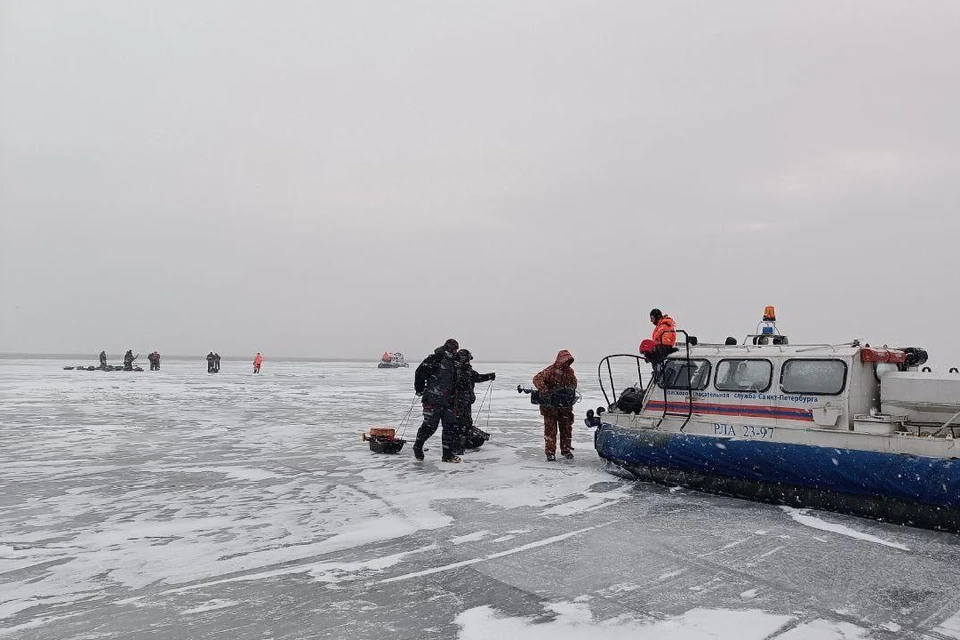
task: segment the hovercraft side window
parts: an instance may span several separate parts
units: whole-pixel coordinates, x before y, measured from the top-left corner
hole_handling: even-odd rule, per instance
[[[847,366],[842,360],[824,359],[795,359],[786,361],[782,368],[780,386],[784,393],[808,394],[813,395],[839,395],[843,390],[846,382]]]
[[[693,359],[689,360],[683,359],[668,359],[663,363],[662,370],[657,382],[661,388],[673,390],[702,390],[706,388],[710,378],[711,366],[709,360]]]
[[[769,360],[759,359],[725,359],[718,362],[715,384],[716,389],[723,391],[748,392],[763,392],[768,390],[772,383],[773,365]]]

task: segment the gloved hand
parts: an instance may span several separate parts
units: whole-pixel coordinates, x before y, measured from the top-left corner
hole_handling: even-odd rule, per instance
[[[496,378],[496,373],[494,372],[495,373],[491,373],[490,378],[491,381],[494,381]]]
[[[415,392],[416,397],[420,397],[422,396],[422,392],[416,391],[418,392]]]

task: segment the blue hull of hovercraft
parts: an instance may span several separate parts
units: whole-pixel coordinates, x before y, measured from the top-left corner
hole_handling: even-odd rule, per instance
[[[825,509],[930,528],[960,531],[960,465],[956,460],[827,447],[624,428],[604,423],[595,432],[595,447],[601,457],[629,471],[639,479],[684,486],[700,490],[767,502]]]

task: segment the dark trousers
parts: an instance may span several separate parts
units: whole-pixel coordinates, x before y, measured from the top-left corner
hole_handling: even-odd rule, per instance
[[[441,457],[446,458],[452,457],[460,444],[456,416],[452,408],[441,406],[423,403],[423,422],[418,431],[415,446],[421,449],[424,444],[436,431],[438,427],[442,425],[442,432],[441,441],[443,452]]]
[[[254,373],[256,374],[260,372],[260,365],[254,365]]]
[[[468,404],[459,406],[456,413],[456,429],[457,427],[456,440],[457,444],[455,452],[459,455],[463,453],[466,447],[466,442],[467,436],[473,427],[472,406]]]
[[[556,454],[557,436],[559,430],[560,450],[562,454],[572,450],[572,427],[574,420],[573,409],[566,408],[564,409],[550,409],[543,414],[545,450],[546,454]]]

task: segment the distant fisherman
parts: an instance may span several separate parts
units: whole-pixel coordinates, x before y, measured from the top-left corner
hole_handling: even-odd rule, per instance
[[[214,353],[214,371],[215,373],[219,373],[220,369],[220,364],[221,358],[218,353]]]
[[[541,403],[540,410],[544,423],[544,438],[546,459],[553,462],[556,458],[557,434],[559,430],[561,456],[573,460],[572,431],[574,416],[573,407],[559,407]],[[549,397],[551,393],[562,389],[575,391],[578,383],[575,373],[571,366],[575,360],[568,350],[560,350],[554,363],[541,371],[533,379],[533,384],[543,397]]]
[[[102,369],[106,369],[107,365],[107,356],[105,352],[106,351],[101,351],[99,355],[100,368]]]
[[[442,462],[458,463],[462,461],[454,452],[459,445],[459,432],[456,425],[455,404],[455,388],[457,377],[457,363],[454,357],[459,348],[458,342],[452,338],[447,340],[420,364],[415,373],[415,391],[421,398],[423,410],[423,422],[418,431],[413,448],[415,459],[421,462],[424,458],[423,446],[442,423]]]
[[[148,355],[148,360],[150,364],[150,371],[156,371],[160,370],[160,361],[161,357],[157,350]]]
[[[133,355],[132,350],[128,350],[124,356],[123,365],[123,371],[133,371],[133,363],[139,356],[139,354],[136,356]]]
[[[215,367],[215,356],[212,351],[206,356],[206,360],[208,365],[208,373],[215,373],[214,365]]]
[[[259,374],[263,359],[261,353],[258,351],[253,361],[253,370],[254,374]]]

